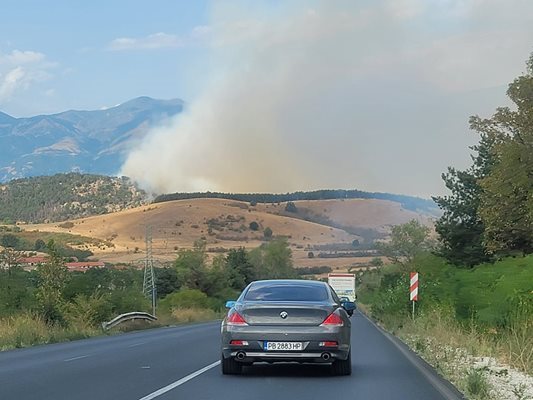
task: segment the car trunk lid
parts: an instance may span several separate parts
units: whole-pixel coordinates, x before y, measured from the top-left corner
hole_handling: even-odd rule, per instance
[[[288,302],[252,302],[244,304],[238,311],[249,325],[303,325],[314,326],[319,325],[326,319],[329,314],[335,310],[336,306],[332,304],[314,303],[302,304],[301,302],[297,304]]]

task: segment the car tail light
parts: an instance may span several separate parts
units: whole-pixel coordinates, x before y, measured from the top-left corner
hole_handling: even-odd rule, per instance
[[[344,324],[342,318],[335,312],[333,312],[325,319],[321,325],[322,326],[343,326]]]
[[[238,340],[231,340],[230,343],[230,345],[239,346],[247,346],[249,345],[248,341]]]
[[[337,347],[338,345],[339,344],[335,341],[325,341],[323,342],[319,342],[319,346],[322,347]]]
[[[244,326],[248,325],[244,319],[238,312],[234,311],[228,316],[227,321],[227,325],[236,326]]]

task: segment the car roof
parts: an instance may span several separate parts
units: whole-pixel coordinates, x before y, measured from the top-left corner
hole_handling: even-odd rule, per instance
[[[305,286],[312,287],[323,286],[327,284],[325,282],[310,280],[288,279],[276,279],[272,280],[263,280],[253,281],[250,285],[257,286]]]

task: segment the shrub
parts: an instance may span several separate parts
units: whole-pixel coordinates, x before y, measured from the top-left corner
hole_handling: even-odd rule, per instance
[[[285,209],[286,212],[295,213],[299,212],[294,202],[290,201],[288,202],[287,203]]]
[[[74,300],[66,305],[64,314],[66,320],[70,326],[86,328],[99,326],[102,322],[107,321],[112,314],[112,305],[109,298],[99,293],[96,292],[89,296],[81,294],[77,295]]]
[[[255,231],[257,231],[259,228],[259,224],[255,221],[251,221],[253,222],[250,222],[249,226],[250,230]]]
[[[178,323],[184,323],[199,322],[213,320],[220,317],[215,311],[209,309],[205,309],[192,307],[190,308],[177,308],[172,310],[171,315],[174,320]]]
[[[266,240],[270,240],[272,238],[273,234],[272,228],[266,227],[263,233]]]
[[[20,244],[20,240],[17,236],[8,233],[9,234],[4,234],[0,239],[0,245],[4,247],[15,248],[16,250],[19,246]]]
[[[178,291],[170,294],[160,301],[161,308],[165,309],[170,311],[174,309],[185,308],[208,308],[210,304],[208,296],[204,293],[199,290],[195,289],[182,289]]]
[[[478,398],[483,399],[488,398],[490,390],[490,385],[488,381],[483,372],[477,369],[473,369],[467,374],[466,379],[466,386],[469,394]]]

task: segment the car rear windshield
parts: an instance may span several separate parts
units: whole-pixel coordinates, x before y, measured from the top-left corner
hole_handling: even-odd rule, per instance
[[[245,296],[245,300],[250,301],[305,301],[314,302],[323,301],[328,299],[328,294],[325,286],[300,286],[276,285],[268,286],[261,285],[259,286],[251,286]]]

